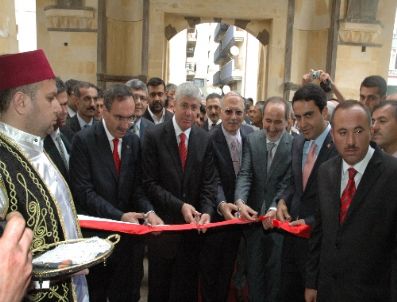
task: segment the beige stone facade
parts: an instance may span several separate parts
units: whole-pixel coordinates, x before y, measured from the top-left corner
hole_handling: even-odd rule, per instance
[[[221,0],[217,1],[207,0],[91,0],[81,1],[81,7],[65,8],[61,3],[74,1],[37,0],[38,47],[45,50],[57,74],[64,78],[84,79],[104,86],[109,83],[138,76],[144,79],[154,76],[159,76],[167,80],[168,72],[168,42],[175,34],[191,25],[207,22],[223,22],[241,27],[256,37],[266,48],[266,56],[259,59],[260,69],[258,99],[273,95],[282,95],[289,97],[300,82],[301,76],[311,68],[327,70],[333,77],[346,98],[357,98],[360,81],[369,74],[377,74],[387,77],[393,29],[397,0],[361,1],[374,8],[370,12],[357,9],[357,1],[345,0]],[[13,1],[3,0],[0,4],[0,53],[16,51],[16,28],[13,13]],[[3,38],[4,28],[8,35]]]

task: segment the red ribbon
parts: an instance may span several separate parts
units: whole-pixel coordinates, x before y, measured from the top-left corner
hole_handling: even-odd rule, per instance
[[[195,223],[187,224],[161,225],[154,226],[146,225],[142,225],[110,220],[95,220],[95,218],[90,219],[88,216],[78,218],[81,228],[95,229],[99,230],[120,232],[129,234],[142,235],[154,232],[173,231],[198,230],[220,227],[230,225],[245,224],[252,223],[252,221],[244,220],[237,218],[229,220],[201,225]],[[310,238],[310,226],[305,224],[296,226],[291,226],[288,222],[284,222],[274,219],[272,222],[274,227],[281,229],[296,236],[304,238]],[[264,216],[261,216],[257,219],[260,221],[264,220]]]

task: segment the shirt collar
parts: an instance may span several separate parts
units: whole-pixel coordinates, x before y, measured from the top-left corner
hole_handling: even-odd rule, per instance
[[[166,109],[164,108],[162,109],[162,113],[160,118],[159,118],[151,111],[149,106],[148,105],[147,109],[149,113],[153,120],[154,121],[156,121],[156,123],[161,123],[163,121],[165,114]]]
[[[226,130],[225,129],[222,123],[221,128],[223,133],[228,144],[229,146],[232,141],[237,140],[237,141],[241,146],[241,136],[240,129],[238,129],[236,134],[232,134],[230,133]]]
[[[109,131],[106,125],[106,123],[104,119],[102,119],[102,121],[106,135],[109,142],[111,142],[112,145],[113,143],[113,139],[115,138]],[[121,143],[122,142],[122,138],[119,138],[119,142]]]
[[[60,137],[60,129],[58,128],[50,134],[51,137],[54,141],[59,135]]]
[[[77,118],[81,129],[83,129],[85,125],[87,125],[92,126],[93,122],[93,118],[91,118],[90,122],[87,123],[79,114],[77,111]]]
[[[352,167],[361,175],[363,175],[365,171],[367,166],[373,155],[375,150],[372,146],[369,146],[368,150],[364,158],[359,162],[352,166],[345,162],[343,159],[342,170],[343,175],[345,175],[350,167]]]
[[[179,135],[183,132],[184,132],[186,136],[186,141],[190,140],[189,139],[189,137],[191,130],[191,128],[189,128],[184,131],[180,128],[176,121],[175,115],[172,117],[172,121],[175,132],[178,141]]]
[[[12,139],[12,140],[26,148],[33,149],[37,151],[43,151],[44,141],[40,136],[38,136],[28,133],[16,128],[2,122],[0,122],[0,131]]]
[[[331,127],[329,123],[327,122],[328,123],[324,130],[323,131],[314,141],[315,144],[316,142],[317,148],[316,154],[317,152],[317,155],[320,149],[321,149],[324,142],[331,129]]]

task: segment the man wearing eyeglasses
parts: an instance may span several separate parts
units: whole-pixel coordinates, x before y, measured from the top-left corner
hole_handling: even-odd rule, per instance
[[[147,84],[148,94],[148,106],[146,111],[143,116],[154,123],[156,125],[167,121],[172,119],[173,115],[172,113],[165,109],[165,102],[166,98],[165,83],[162,79],[155,77],[149,80]]]
[[[96,110],[96,101],[98,97],[98,91],[97,87],[93,84],[88,82],[84,82],[80,81],[74,86],[73,91],[73,95],[75,96],[76,100],[77,111],[76,115],[69,119],[67,121],[65,126],[61,128],[61,132],[66,136],[69,141],[73,141],[72,140],[75,134],[81,130],[89,127],[93,125],[93,123],[98,122],[94,118]]]
[[[219,215],[215,214],[214,220],[219,221],[232,219],[238,207],[234,205],[234,194],[237,174],[239,173],[241,162],[243,145],[244,145],[248,134],[254,131],[253,127],[246,125],[242,125],[244,118],[244,99],[238,94],[234,92],[228,92],[220,103],[221,107],[221,115],[222,123],[211,130],[211,140],[214,151],[214,163],[219,175],[217,194],[215,205],[217,207]],[[237,226],[226,229],[212,229],[208,231],[204,239],[203,247],[200,262],[201,274],[202,296],[204,301],[227,301],[229,285],[234,268],[234,264],[241,235],[241,228]]]
[[[155,225],[163,222],[153,211],[153,208],[141,189],[140,146],[139,138],[128,131],[133,120],[135,107],[133,98],[129,88],[122,84],[117,84],[106,90],[104,94],[104,108],[102,121],[95,124],[90,128],[77,134],[73,142],[70,163],[71,188],[80,213],[127,222],[138,223],[140,219],[145,219],[149,223]],[[128,235],[124,235],[112,256],[108,259],[106,267],[98,266],[92,268],[88,279],[91,301],[139,301],[140,295],[139,291],[143,273],[144,244],[142,238],[135,238]],[[107,234],[97,233],[95,235],[106,236]]]
[[[125,83],[131,90],[135,103],[135,119],[130,131],[134,133],[139,136],[142,142],[144,135],[146,130],[154,126],[154,123],[143,116],[147,109],[148,105],[148,90],[145,83],[138,79],[132,79]]]

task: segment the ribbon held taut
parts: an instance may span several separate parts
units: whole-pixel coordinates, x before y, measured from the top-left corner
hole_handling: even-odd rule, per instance
[[[198,230],[207,229],[232,225],[240,225],[252,223],[252,221],[244,220],[239,218],[218,222],[209,223],[204,225],[200,225],[195,223],[187,224],[159,225],[155,226],[130,223],[107,219],[98,218],[84,215],[79,215],[79,222],[81,227],[84,228],[125,233],[135,235],[142,235],[154,232],[175,231]],[[295,226],[291,226],[288,222],[282,222],[275,219],[271,222],[275,228],[281,229],[289,233],[299,237],[306,238],[310,238],[310,226],[305,224]],[[265,220],[264,216],[259,216],[258,221]]]

